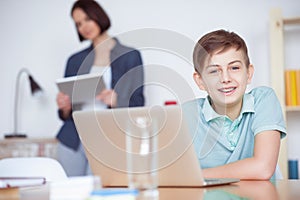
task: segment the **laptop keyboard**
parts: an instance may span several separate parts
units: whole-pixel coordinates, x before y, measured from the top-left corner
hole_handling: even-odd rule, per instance
[[[222,183],[225,182],[221,180],[223,179],[211,178],[205,178],[204,181],[208,184],[215,184]]]
[[[206,178],[205,180],[204,178],[205,185],[220,185],[232,183],[238,182],[240,181],[239,179],[231,178]]]

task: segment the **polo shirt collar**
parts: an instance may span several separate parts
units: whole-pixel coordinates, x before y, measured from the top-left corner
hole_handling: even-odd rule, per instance
[[[217,113],[215,111],[212,107],[210,103],[210,98],[208,95],[205,99],[203,107],[203,111],[204,117],[207,122],[217,118],[224,117],[224,116]],[[239,121],[244,113],[255,112],[254,109],[254,98],[252,94],[246,93],[245,92],[243,99],[242,111],[241,112],[238,118]]]

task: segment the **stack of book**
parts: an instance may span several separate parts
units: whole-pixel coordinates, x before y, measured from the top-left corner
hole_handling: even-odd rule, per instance
[[[292,70],[285,70],[285,95],[286,105],[289,106],[300,106],[300,70],[294,70],[290,69]]]

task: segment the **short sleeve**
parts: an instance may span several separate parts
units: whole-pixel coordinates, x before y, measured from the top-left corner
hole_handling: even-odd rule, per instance
[[[263,131],[272,130],[276,130],[280,131],[281,135],[281,138],[285,137],[286,133],[286,127],[285,122],[283,116],[282,109],[279,101],[273,89],[266,87],[261,87],[254,89],[250,94],[254,96],[254,106],[255,112],[253,116],[254,117],[252,125],[252,129],[255,135]]]

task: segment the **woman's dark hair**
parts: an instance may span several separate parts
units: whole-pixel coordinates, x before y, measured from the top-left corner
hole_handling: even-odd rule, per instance
[[[74,3],[74,4],[71,11],[71,17],[75,9],[79,8],[83,10],[88,16],[91,20],[95,21],[99,26],[101,30],[101,34],[102,33],[109,29],[110,25],[111,25],[110,20],[108,16],[104,10],[98,3],[93,0],[79,0]],[[80,41],[86,40],[82,36],[78,31],[78,28],[77,31]]]

